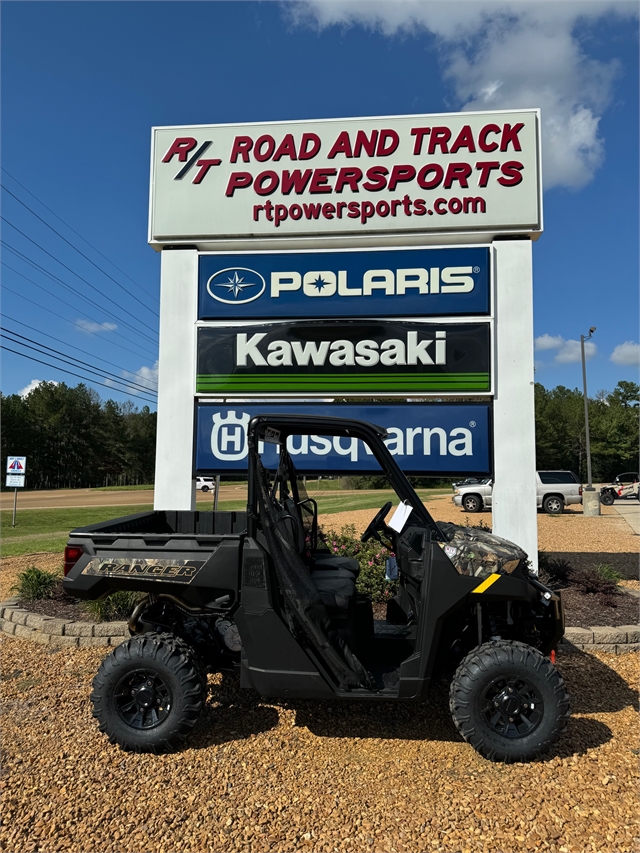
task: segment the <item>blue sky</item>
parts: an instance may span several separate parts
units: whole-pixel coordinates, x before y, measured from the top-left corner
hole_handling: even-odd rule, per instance
[[[150,129],[154,125],[257,121],[541,106],[544,126],[545,232],[534,247],[536,379],[547,386],[581,386],[578,337],[596,325],[588,368],[590,394],[638,377],[638,25],[636,3],[576,2],[371,2],[367,0],[319,0],[307,3],[247,2],[152,2],[2,2],[2,222],[3,326],[14,333],[5,345],[47,362],[49,357],[15,344],[46,345],[78,359],[67,369],[83,374],[93,364],[126,382],[121,391],[95,384],[100,396],[152,405],[157,355],[159,256],[146,244]],[[1,391],[14,394],[38,380],[82,381],[56,369],[4,351]]]

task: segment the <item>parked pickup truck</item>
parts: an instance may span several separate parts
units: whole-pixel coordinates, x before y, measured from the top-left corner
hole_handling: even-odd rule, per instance
[[[550,514],[560,514],[566,505],[582,503],[582,486],[574,473],[570,471],[537,471],[536,475],[537,481],[537,508],[541,509]],[[491,508],[493,483],[492,478],[487,478],[475,484],[454,486],[453,502],[456,506],[461,507],[468,512],[479,512],[486,508]]]
[[[562,678],[548,657],[564,632],[561,599],[529,574],[526,554],[516,545],[484,531],[435,522],[383,443],[386,430],[364,422],[289,414],[253,417],[248,428],[249,472],[247,512],[162,511],[142,513],[73,530],[65,552],[65,591],[82,599],[96,599],[122,589],[144,594],[128,620],[132,637],[111,651],[93,681],[93,713],[111,742],[133,751],[161,751],[177,745],[193,727],[206,699],[206,672],[239,672],[241,687],[254,689],[263,696],[398,702],[423,698],[439,671],[451,672],[450,711],[461,736],[487,758],[504,762],[529,760],[546,752],[559,737],[569,717],[569,699]],[[351,436],[366,443],[390,481],[400,503],[387,522],[393,502],[387,500],[362,534],[362,541],[375,538],[395,556],[389,565],[398,569],[398,593],[388,602],[385,620],[374,620],[371,598],[357,592],[358,561],[334,555],[321,541],[315,500],[307,496],[285,444],[289,435]],[[278,468],[265,470],[258,450],[262,441],[279,445]]]

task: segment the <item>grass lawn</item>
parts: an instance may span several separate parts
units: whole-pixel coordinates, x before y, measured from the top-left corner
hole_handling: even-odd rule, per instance
[[[62,551],[68,539],[69,531],[76,527],[80,527],[115,518],[152,510],[152,505],[134,506],[81,507],[75,508],[24,510],[18,512],[16,529],[11,527],[12,511],[1,511],[2,539],[0,550],[1,556],[18,556],[29,553]],[[336,491],[336,495],[320,495],[317,500],[319,513],[326,514],[363,509],[379,509],[388,499],[397,504],[397,498],[393,490],[381,490],[341,495]],[[220,501],[219,510],[242,511],[246,508],[245,500],[234,500]],[[448,489],[417,490],[422,501],[447,493]],[[323,489],[325,482],[321,481]]]

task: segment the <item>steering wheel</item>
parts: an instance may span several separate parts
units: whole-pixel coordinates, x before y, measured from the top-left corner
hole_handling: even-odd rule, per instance
[[[361,542],[365,542],[372,538],[376,538],[381,541],[378,531],[381,525],[385,528],[387,527],[383,523],[384,519],[388,513],[392,506],[392,501],[387,501],[371,521],[364,532],[361,537]]]

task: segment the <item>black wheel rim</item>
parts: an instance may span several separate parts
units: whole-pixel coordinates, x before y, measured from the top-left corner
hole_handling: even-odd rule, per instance
[[[496,679],[486,688],[481,701],[482,715],[490,729],[501,736],[510,739],[522,738],[528,736],[538,727],[544,716],[544,705],[540,693],[531,682],[521,677],[514,676]]]
[[[146,669],[138,669],[123,676],[117,684],[114,696],[117,711],[121,719],[132,728],[142,730],[155,728],[166,720],[172,707],[172,696],[168,686],[157,673]]]

